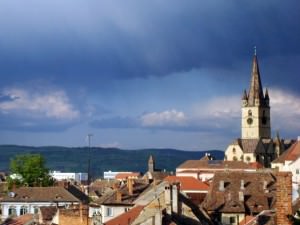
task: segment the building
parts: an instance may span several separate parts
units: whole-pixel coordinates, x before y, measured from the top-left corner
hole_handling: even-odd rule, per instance
[[[203,208],[206,209],[213,218],[225,225],[237,225],[247,217],[245,216],[255,216],[266,210],[270,210],[275,208],[276,190],[276,177],[270,172],[263,171],[261,172],[217,172],[214,177],[208,194],[202,205]]]
[[[143,179],[145,179],[150,183],[154,181],[161,181],[166,177],[170,174],[169,173],[165,171],[159,170],[161,169],[156,168],[156,165],[154,156],[150,155],[148,161],[148,171],[144,174]]]
[[[192,202],[198,205],[202,203],[208,192],[209,188],[209,184],[201,181],[193,177],[183,176],[169,176],[164,179],[164,181],[166,181],[170,184],[175,183],[179,183],[180,185],[180,191],[184,193],[190,198]]]
[[[143,180],[136,180],[129,178],[125,184],[117,186],[118,185],[114,185],[113,189],[104,193],[98,199],[94,200],[93,208],[91,207],[90,211],[97,212],[101,213],[101,222],[104,223],[130,210],[135,205],[134,202],[143,192],[143,191],[150,185]]]
[[[107,180],[111,180],[116,179],[116,176],[121,173],[122,174],[126,174],[131,173],[133,172],[124,171],[126,172],[116,171],[112,171],[108,170],[110,171],[104,171],[103,176],[103,178]]]
[[[50,174],[55,180],[59,181],[66,180],[75,181],[79,183],[83,182],[87,182],[88,177],[87,173],[83,173],[67,172],[55,171],[51,171]]]
[[[115,176],[115,178],[116,180],[121,181],[125,181],[129,178],[133,179],[137,179],[142,176],[141,175],[139,172],[121,172],[119,173]]]
[[[252,172],[257,170],[257,166],[255,165],[249,164],[239,161],[233,161],[213,160],[209,160],[201,159],[199,160],[188,160],[184,162],[176,168],[176,176],[181,177],[193,177],[199,180],[204,181],[209,181],[213,178],[215,173],[217,172],[230,171],[228,172],[243,171]]]
[[[263,90],[257,56],[255,52],[253,59],[250,86],[248,92],[245,90],[243,94],[241,112],[242,110],[241,123],[241,137],[233,141],[227,148],[225,152],[225,160],[230,161],[243,161],[249,163],[258,162],[267,167],[271,167],[271,162],[279,156],[286,148],[286,144],[289,145],[289,143],[285,143],[284,140],[280,139],[279,134],[273,139],[271,135],[271,123],[270,100],[267,88],[264,93]]]
[[[281,155],[275,160],[271,163],[271,167],[280,171],[292,172],[293,192],[293,200],[296,200],[299,196],[299,192],[298,194],[300,182],[300,137],[298,137],[298,140],[292,145]]]
[[[2,214],[0,219],[4,220],[9,217],[14,216],[18,216],[23,215],[29,213],[33,214],[37,214],[40,207],[45,206],[60,206],[67,207],[75,204],[80,204],[80,200],[74,196],[69,192],[65,189],[61,187],[21,187],[9,193],[0,200]]]

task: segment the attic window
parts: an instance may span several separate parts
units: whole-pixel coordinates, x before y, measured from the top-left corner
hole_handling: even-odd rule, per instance
[[[248,110],[248,116],[252,116],[252,111],[250,110]]]
[[[25,195],[21,197],[24,199],[28,199],[30,197],[26,195]]]
[[[60,195],[56,195],[55,198],[57,199],[61,199],[62,197]]]
[[[236,153],[236,149],[234,148],[232,149],[233,153]]]

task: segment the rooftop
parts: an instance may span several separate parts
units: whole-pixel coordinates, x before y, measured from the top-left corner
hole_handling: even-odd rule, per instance
[[[232,161],[214,160],[188,160],[186,161],[177,167],[177,169],[193,169],[212,170],[232,170],[243,169],[241,170],[248,169],[253,169],[250,165],[244,162],[238,161]]]
[[[296,141],[298,142],[293,143],[288,149],[275,160],[271,163],[284,163],[286,161],[294,161],[300,157],[300,141]]]
[[[173,176],[169,176],[164,179],[164,180],[170,182],[168,183],[179,182],[180,184],[180,189],[184,191],[188,190],[207,191],[208,191],[209,187],[209,185],[193,177],[187,177]]]
[[[22,187],[17,189],[12,192],[10,192],[0,200],[0,202],[79,202],[80,200],[74,196],[69,192],[65,189],[61,187]]]
[[[214,211],[217,210],[221,212],[233,213],[249,211],[253,213],[258,213],[264,210],[268,210],[272,208],[275,200],[275,184],[276,180],[273,174],[265,171],[259,172],[217,172],[211,184],[209,192],[203,204],[203,207],[210,211]]]

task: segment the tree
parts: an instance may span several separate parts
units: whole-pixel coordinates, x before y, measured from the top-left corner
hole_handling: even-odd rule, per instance
[[[38,154],[21,154],[23,155],[18,155],[11,159],[10,164],[10,170],[11,174],[14,174],[19,178],[15,179],[11,176],[9,180],[9,184],[10,188],[14,183],[18,186],[31,186],[29,187],[38,186],[52,186],[54,183],[54,179],[49,175],[49,171],[45,166],[45,160],[42,155]]]

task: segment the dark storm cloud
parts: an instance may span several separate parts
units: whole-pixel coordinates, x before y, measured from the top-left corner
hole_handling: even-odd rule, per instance
[[[0,116],[0,129],[1,131],[6,130],[4,131],[31,132],[63,132],[77,124],[79,124],[76,122],[64,122],[51,119],[44,120],[40,119],[38,119],[22,118],[9,115],[6,115],[1,113]]]
[[[279,1],[233,1],[152,1],[147,3],[139,1],[124,2],[120,1],[109,2],[105,1],[68,1],[60,2],[46,1],[42,3],[31,1],[21,4],[11,1],[4,3],[0,3],[0,65],[1,71],[0,76],[3,82],[12,82],[40,78],[52,79],[66,84],[77,83],[85,83],[91,85],[104,82],[114,78],[146,77],[152,75],[160,76],[195,68],[212,67],[230,68],[235,66],[235,62],[248,60],[252,53],[253,46],[257,44],[259,53],[263,58],[271,58],[275,56],[282,56],[284,61],[286,56],[290,59],[300,54],[300,13],[300,4],[297,0],[287,2]],[[276,82],[276,77],[282,75],[270,70],[270,75]],[[298,62],[291,62],[292,66],[299,70]],[[291,71],[293,78],[298,81],[295,71]],[[283,61],[272,61],[273,64],[286,63]]]
[[[226,135],[237,135],[239,131],[238,123],[234,123],[234,119],[231,118],[226,120],[219,118],[215,118],[189,119],[186,124],[180,125],[173,124],[151,125],[152,126],[147,125],[143,125],[140,118],[124,117],[109,117],[111,118],[100,119],[90,122],[90,126],[97,129],[143,129],[151,131],[161,131],[165,130],[179,132],[214,132],[215,134],[224,135],[226,132]]]

